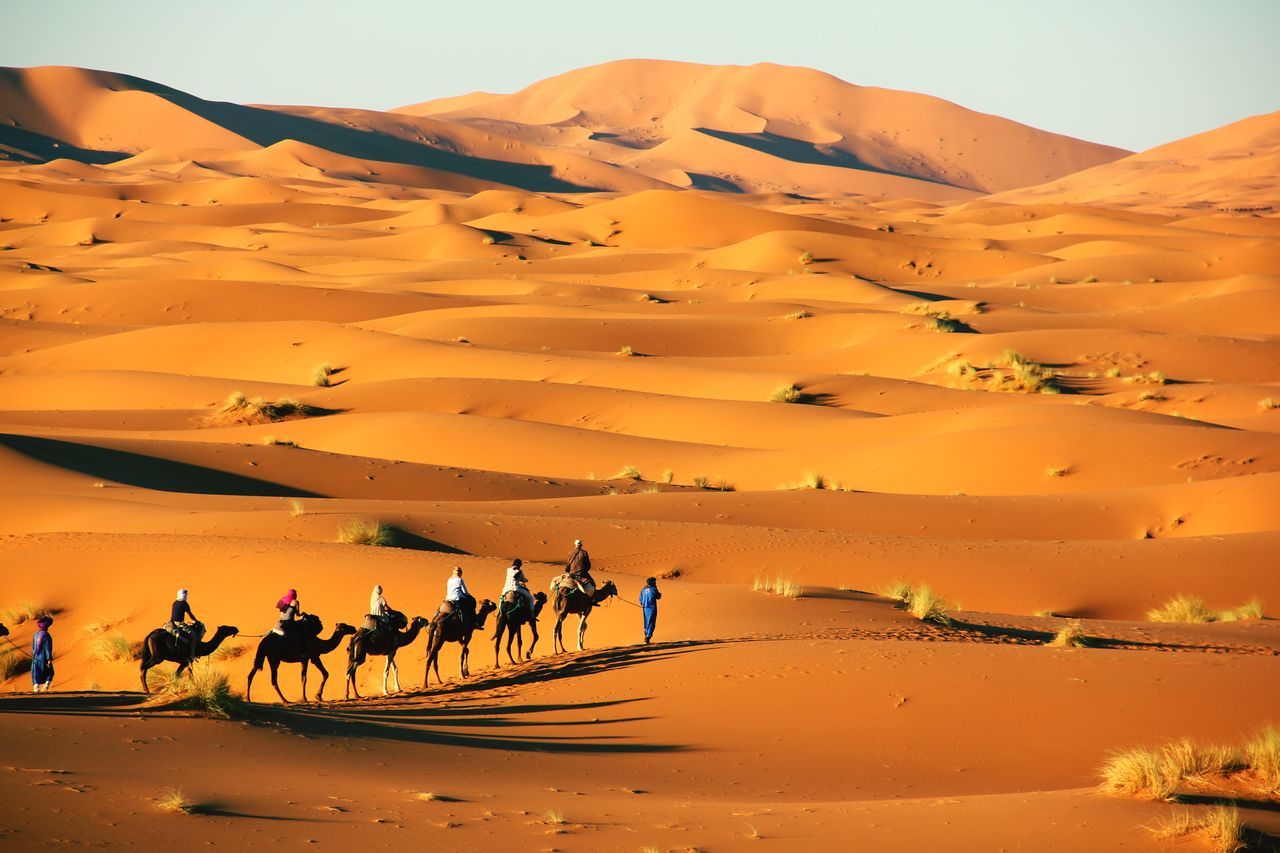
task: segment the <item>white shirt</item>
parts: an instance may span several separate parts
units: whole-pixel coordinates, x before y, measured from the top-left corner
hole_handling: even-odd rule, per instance
[[[371,598],[370,614],[376,616],[384,616],[388,607],[387,603],[383,595],[377,594],[373,594]]]
[[[463,578],[455,575],[450,577],[447,583],[446,601],[458,601],[464,596],[470,595]]]
[[[512,566],[507,569],[507,575],[505,584],[502,590],[503,594],[512,591],[517,591],[523,588],[522,584],[517,581],[517,577],[522,574],[522,568]]]

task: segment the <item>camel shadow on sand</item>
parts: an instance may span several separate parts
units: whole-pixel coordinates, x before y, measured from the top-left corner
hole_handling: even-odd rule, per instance
[[[723,641],[693,641],[614,648],[537,659],[514,667],[486,671],[434,690],[406,692],[387,697],[293,706],[254,706],[256,721],[283,726],[296,733],[316,737],[368,738],[447,746],[552,753],[598,754],[675,753],[690,749],[684,745],[633,741],[615,731],[618,726],[654,719],[643,715],[600,716],[600,710],[628,709],[653,698],[641,696],[599,701],[534,704],[497,702],[491,692],[585,676],[661,661],[709,648]],[[542,733],[549,729],[566,730],[561,734]]]

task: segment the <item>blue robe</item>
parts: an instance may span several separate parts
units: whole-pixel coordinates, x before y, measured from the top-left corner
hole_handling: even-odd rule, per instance
[[[33,635],[32,648],[31,677],[33,685],[42,685],[53,680],[53,667],[52,663],[53,651],[53,642],[50,634],[43,630],[39,630]]]
[[[657,602],[661,597],[660,591],[655,587],[645,586],[638,597],[643,613],[644,636],[648,641],[655,631],[658,607]]]

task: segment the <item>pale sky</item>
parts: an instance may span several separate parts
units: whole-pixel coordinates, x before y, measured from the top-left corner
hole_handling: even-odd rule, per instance
[[[876,0],[600,0],[446,1],[436,0],[304,0],[115,0],[5,0],[0,7],[0,66],[75,65],[135,74],[209,99],[383,109],[476,90],[509,92],[553,74],[614,59],[647,58],[739,64],[765,61],[818,68],[853,83],[925,93],[1055,132],[1139,150],[1280,107],[1280,0]]]

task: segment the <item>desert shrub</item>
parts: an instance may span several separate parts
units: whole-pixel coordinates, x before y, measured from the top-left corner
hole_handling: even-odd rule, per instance
[[[809,318],[813,316],[810,312],[802,310],[786,314],[784,319],[793,320],[800,320]]]
[[[1214,621],[1215,615],[1205,604],[1203,600],[1195,596],[1181,594],[1176,596],[1161,607],[1152,610],[1147,613],[1149,621],[1159,622],[1204,623]]]
[[[965,331],[967,327],[965,324],[946,315],[930,318],[927,325],[934,331],[941,333],[956,333]]]
[[[189,815],[195,812],[194,804],[187,802],[181,790],[173,788],[165,788],[154,801],[154,806],[157,810],[168,813]]]
[[[910,600],[907,604],[907,610],[916,618],[922,621],[929,621],[944,625],[951,624],[947,612],[950,605],[947,601],[936,594],[926,584],[912,589]]]
[[[1250,619],[1259,619],[1264,617],[1261,602],[1256,598],[1236,608],[1215,611],[1210,609],[1200,597],[1184,594],[1179,594],[1162,606],[1147,612],[1148,620],[1156,622],[1187,623],[1204,623]]]
[[[199,659],[189,668],[183,678],[170,681],[163,689],[164,698],[171,700],[166,703],[171,707],[198,712],[225,719],[243,711],[245,706],[239,694],[233,691],[226,675],[207,660]]]
[[[1280,790],[1280,727],[1270,725],[1263,728],[1245,744],[1242,753],[1243,762],[1273,794]]]
[[[674,477],[674,473],[671,469],[667,469],[663,471],[662,478],[662,482],[666,484],[672,484]]]
[[[1260,400],[1258,404],[1259,409],[1264,411],[1273,409],[1280,408],[1280,402],[1272,398],[1265,398]]]
[[[30,659],[15,649],[6,645],[0,645],[0,682],[4,682],[30,671]]]
[[[895,581],[882,588],[881,593],[884,597],[899,601],[905,603],[909,603],[912,593],[912,589],[910,585],[903,581]]]
[[[1058,631],[1048,645],[1060,648],[1081,648],[1087,646],[1088,642],[1085,636],[1080,622],[1072,621]]]
[[[699,489],[706,489],[710,488],[710,479],[702,475],[697,475],[692,478],[692,484]]]
[[[1112,756],[1101,770],[1102,788],[1109,793],[1153,799],[1170,799],[1184,783],[1190,783],[1197,790],[1216,789],[1228,792],[1242,783],[1254,788],[1259,785],[1271,796],[1280,791],[1280,728],[1270,724],[1259,731],[1240,748],[1217,745],[1202,746],[1184,738],[1157,748],[1140,748],[1118,753]]]
[[[290,516],[297,517],[304,515],[306,511],[304,504],[299,499],[292,499],[289,503]]]
[[[318,387],[328,387],[331,383],[331,377],[334,371],[329,363],[323,363],[315,367],[312,373],[311,384]]]
[[[710,489],[726,492],[731,492],[736,490],[735,485],[726,480],[726,479],[717,475],[710,483]]]
[[[205,424],[211,426],[227,426],[269,423],[314,415],[319,410],[295,400],[286,398],[273,402],[267,401],[260,397],[249,399],[242,393],[237,391],[228,396],[221,406],[215,412],[202,419]]]
[[[269,435],[262,438],[262,443],[267,446],[275,446],[298,447],[297,441],[285,438],[278,438],[273,435]]]
[[[1240,820],[1238,808],[1220,804],[1198,814],[1189,809],[1181,809],[1159,823],[1151,829],[1156,838],[1164,840],[1174,840],[1193,835],[1202,835],[1216,853],[1235,853],[1240,850],[1247,849],[1243,839],[1244,828]]]
[[[808,265],[814,262],[814,257],[812,252],[805,250],[798,258],[798,262],[802,265]]]
[[[818,490],[826,489],[827,483],[820,472],[812,471],[807,471],[802,474],[801,484],[804,488]]]
[[[1125,377],[1124,381],[1133,384],[1145,384],[1164,385],[1167,380],[1162,371],[1151,371],[1145,374],[1137,374],[1129,377]]]
[[[616,474],[612,479],[621,479],[642,480],[642,474],[635,466],[627,465]]]
[[[339,543],[388,547],[394,545],[396,536],[394,527],[381,521],[353,520],[339,527],[338,539]]]
[[[799,387],[794,384],[782,386],[774,390],[768,399],[772,402],[791,403],[798,403],[803,401],[803,393]]]
[[[112,631],[94,637],[90,647],[90,657],[95,661],[107,663],[132,660],[133,656],[131,646],[127,639],[120,633]]]
[[[1045,470],[1046,476],[1053,478],[1059,478],[1067,475],[1071,470],[1069,466],[1048,466]]]
[[[1095,275],[1089,275],[1080,281],[1083,283],[1095,283],[1099,281],[1098,277]]]
[[[1114,754],[1101,769],[1102,789],[1108,793],[1119,796],[1141,797],[1154,800],[1167,800],[1173,793],[1173,784],[1167,779],[1159,750],[1133,749]]]
[[[803,596],[803,587],[792,578],[784,576],[757,575],[753,583],[753,590],[783,597],[795,599]]]
[[[617,354],[624,357],[632,357],[636,354],[633,348],[629,345],[624,345],[619,350]]]

